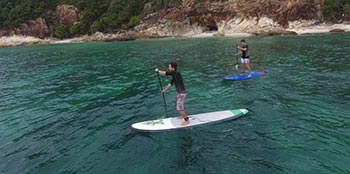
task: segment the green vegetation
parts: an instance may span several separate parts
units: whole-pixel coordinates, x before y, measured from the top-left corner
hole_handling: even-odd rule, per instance
[[[331,21],[333,22],[345,20],[350,20],[350,1],[348,0],[325,0],[322,10],[324,17],[327,21]]]
[[[151,13],[161,10],[178,6],[182,3],[182,0],[52,0],[48,1],[38,0],[0,0],[0,30],[4,30],[13,29],[30,20],[33,20],[39,17],[44,18],[49,26],[54,26],[54,35],[58,37],[68,37],[77,36],[98,31],[105,32],[112,32],[116,29],[128,29],[135,26],[140,22],[142,18]],[[323,14],[325,19],[332,22],[344,20],[350,20],[350,0],[325,0],[322,9]],[[74,5],[78,9],[79,19],[72,27],[68,28],[56,23],[54,13],[57,6],[63,4]],[[228,0],[198,0],[195,2],[214,2],[219,1],[223,2]],[[191,16],[190,20],[192,24],[196,21],[196,16]],[[272,2],[280,2],[276,0],[269,0]],[[314,2],[311,0],[304,0],[307,2]],[[251,5],[260,5],[255,3],[251,3]]]
[[[58,38],[63,38],[68,37],[68,30],[66,26],[62,24],[57,25],[54,29],[54,35]]]
[[[189,17],[190,19],[191,24],[195,23],[197,19],[197,17],[195,16],[191,16]]]
[[[63,26],[59,25],[54,28],[54,35],[58,37],[64,37],[80,35],[88,33],[92,33],[98,31],[108,32],[119,28],[123,28],[127,29],[138,24],[143,17],[148,14],[160,10],[175,7],[181,4],[181,0],[53,0],[49,1],[35,0],[0,0],[0,29],[12,29],[17,27],[29,20],[33,20],[39,17],[44,17],[49,25],[53,25],[52,15],[58,5],[65,4],[73,5],[78,8],[78,14],[82,17],[78,22],[70,28],[63,29]],[[147,3],[147,8],[143,9]]]
[[[73,36],[79,36],[85,34],[87,32],[87,28],[84,24],[80,23],[78,23],[74,24],[69,30],[69,33]]]
[[[44,16],[43,15],[46,11],[47,13],[47,9],[52,9],[56,8],[56,5],[52,4],[50,1],[32,0],[23,1],[19,0],[1,0],[0,3],[0,29],[8,29],[16,27],[25,22],[31,19],[34,19],[40,16]]]
[[[137,25],[137,23],[138,25],[140,21],[140,17],[138,16],[133,16],[132,18],[131,16],[129,23],[128,22],[128,27],[133,27]]]

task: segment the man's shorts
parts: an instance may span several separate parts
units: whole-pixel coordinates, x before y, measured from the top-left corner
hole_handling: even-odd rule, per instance
[[[177,111],[182,111],[184,110],[184,106],[186,95],[186,93],[177,93],[176,96],[176,107]]]
[[[249,63],[249,58],[241,58],[241,63],[244,64]]]

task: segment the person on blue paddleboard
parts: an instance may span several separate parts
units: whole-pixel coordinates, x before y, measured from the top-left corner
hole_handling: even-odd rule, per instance
[[[171,86],[175,85],[176,91],[176,108],[177,110],[180,114],[179,119],[184,119],[184,122],[180,125],[186,125],[190,124],[189,119],[185,111],[184,110],[186,94],[186,92],[182,77],[179,71],[177,71],[177,63],[175,62],[170,62],[168,67],[169,71],[165,71],[159,70],[157,67],[155,70],[156,72],[165,76],[172,76],[172,80],[170,82],[161,92],[164,94]]]
[[[249,60],[249,49],[247,44],[245,40],[243,38],[240,42],[242,46],[243,47],[239,46],[236,47],[242,51],[241,64],[242,64],[241,67],[241,74],[242,76],[245,72],[245,68],[246,66],[249,72],[248,78],[249,77],[251,77],[251,70]]]

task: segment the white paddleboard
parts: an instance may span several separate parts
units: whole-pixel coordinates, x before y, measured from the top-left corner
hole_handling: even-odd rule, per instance
[[[234,119],[247,114],[249,110],[245,109],[238,109],[234,110],[229,110],[221,111],[191,115],[187,116],[189,117],[190,124],[183,126],[180,124],[183,123],[184,119],[179,119],[176,117],[147,121],[132,124],[131,127],[136,130],[146,132],[155,132],[186,128],[198,126],[206,124],[210,124],[228,120]]]

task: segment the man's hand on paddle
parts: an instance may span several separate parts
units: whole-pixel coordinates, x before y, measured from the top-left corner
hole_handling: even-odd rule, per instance
[[[166,93],[166,92],[172,85],[169,83],[161,92],[162,94]]]
[[[157,67],[155,70],[155,72],[161,74],[162,75],[166,75],[166,71],[159,70]]]
[[[243,48],[239,46],[237,46],[237,48],[243,51],[246,51],[247,49],[248,48]]]
[[[166,71],[162,71],[157,68],[156,67],[155,72],[158,73],[159,84],[160,83],[161,83],[159,78],[159,74],[164,75],[166,75]],[[164,89],[163,88],[161,92],[163,95],[167,90],[168,89],[172,86],[171,85],[170,82]],[[160,87],[162,88],[162,86]]]

